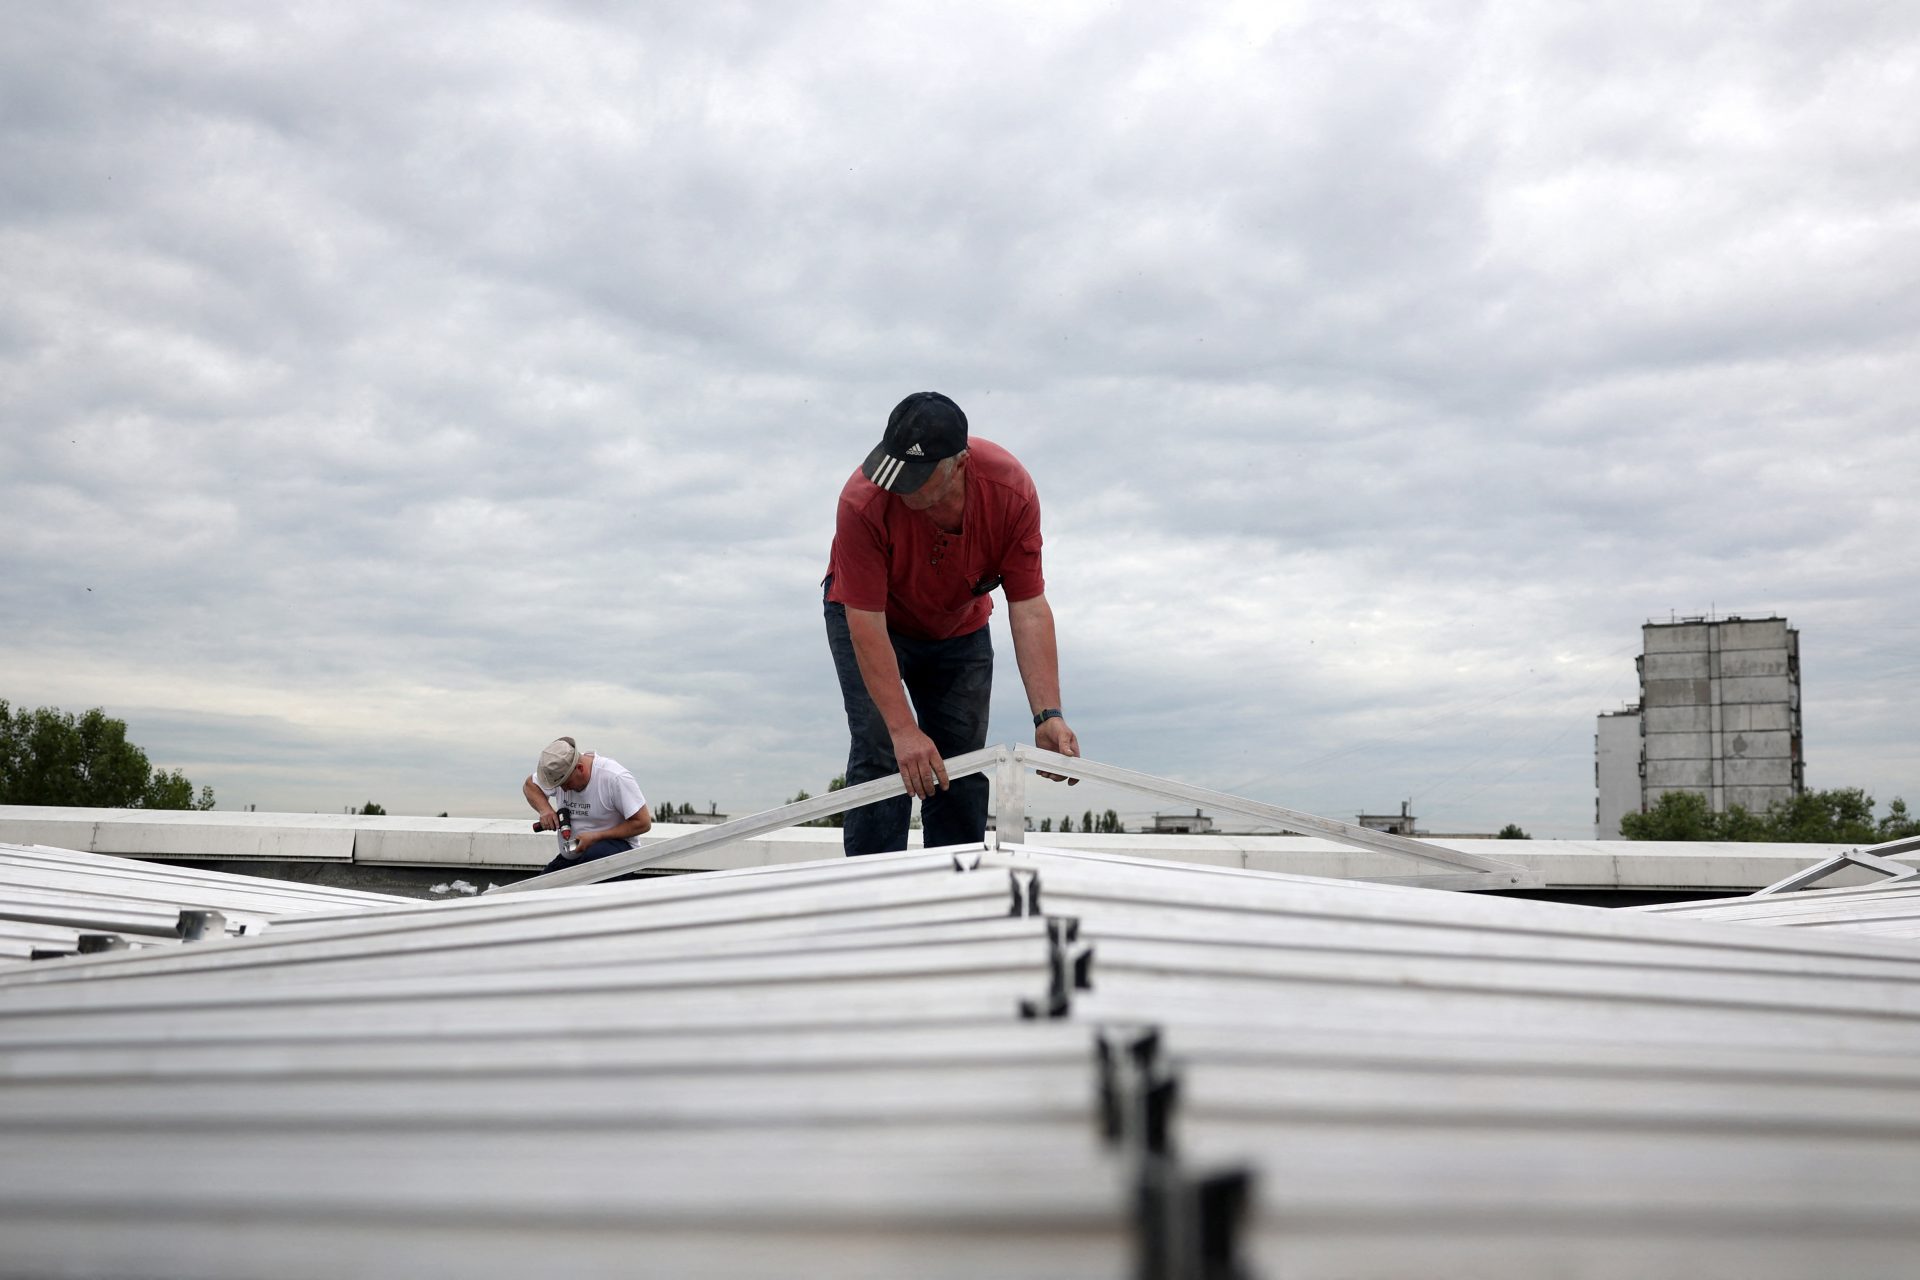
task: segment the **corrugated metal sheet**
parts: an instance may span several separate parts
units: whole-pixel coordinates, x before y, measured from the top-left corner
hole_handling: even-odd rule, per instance
[[[908,854],[286,918],[254,936],[0,971],[0,1268],[9,1275],[407,1275],[1520,1277],[1908,1275],[1920,1244],[1920,950],[1903,942],[1026,848]]]
[[[169,866],[38,845],[0,844],[0,965],[94,950],[170,946],[181,938],[182,912],[218,913],[192,922],[191,928],[205,927],[232,933],[256,931],[275,915],[333,907],[358,910],[408,901],[391,895],[299,884]]]

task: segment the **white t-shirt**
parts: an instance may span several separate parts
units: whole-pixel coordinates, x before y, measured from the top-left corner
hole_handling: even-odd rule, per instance
[[[606,756],[594,754],[591,764],[591,774],[584,788],[578,792],[542,787],[550,802],[556,809],[564,804],[570,811],[572,826],[576,833],[609,829],[625,821],[647,804],[645,797],[633,775],[617,762]]]

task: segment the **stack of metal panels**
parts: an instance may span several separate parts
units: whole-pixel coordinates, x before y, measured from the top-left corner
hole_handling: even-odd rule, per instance
[[[1909,1207],[1920,1183],[1920,951],[1905,943],[1733,928],[1566,905],[1336,885],[1268,884],[1243,873],[1169,879],[1143,869],[1033,852],[1044,910],[1076,917],[1093,950],[1091,990],[1077,995],[1073,1016],[1098,1022],[1122,1018],[1156,1027],[1182,1103],[1173,1132],[1188,1159],[1242,1161],[1259,1179],[1246,1255],[1268,1276],[1797,1276],[1911,1274],[1920,1227]]]
[[[1900,941],[1730,927],[1637,913],[1150,862],[1029,847],[905,854],[287,918],[250,937],[15,967],[0,982],[0,1274],[408,1275],[1494,1277],[1906,1275],[1920,1241],[1920,950]]]
[[[1101,1137],[1086,1028],[1019,1016],[1049,996],[1049,922],[1009,916],[1007,874],[956,873],[953,856],[912,855],[743,875],[630,883],[330,917],[152,955],[88,957],[0,975],[0,1268],[9,1274],[226,1275],[1116,1276],[1130,1267],[1132,1201],[1125,1154]]]
[[[183,911],[190,914],[188,932],[209,929],[227,933],[255,932],[272,916],[334,908],[358,910],[408,901],[391,895],[299,884],[145,862],[40,845],[0,844],[0,966],[85,952],[174,945],[181,937]]]

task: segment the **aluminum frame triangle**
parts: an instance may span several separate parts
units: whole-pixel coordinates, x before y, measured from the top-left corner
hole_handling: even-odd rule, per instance
[[[1029,771],[1099,782],[1158,797],[1177,799],[1324,837],[1346,845],[1446,868],[1444,874],[1394,878],[1390,883],[1456,890],[1538,887],[1544,882],[1538,873],[1516,863],[1448,849],[1404,837],[1094,761],[1060,755],[1028,744],[999,745],[947,759],[948,779],[991,772],[996,784],[996,843],[1019,844],[1024,839],[1026,816],[1025,774]],[[905,784],[895,775],[640,846],[619,854],[495,887],[489,893],[512,893],[601,882],[646,867],[906,794]]]

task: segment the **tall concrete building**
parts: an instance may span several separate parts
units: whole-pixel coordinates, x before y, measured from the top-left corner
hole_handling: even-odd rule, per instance
[[[1640,811],[1642,803],[1642,749],[1640,707],[1637,703],[1619,711],[1601,713],[1596,736],[1596,827],[1598,839],[1621,839],[1620,820],[1623,815]]]
[[[1801,723],[1798,633],[1782,618],[1730,619],[1692,618],[1645,625],[1639,668],[1641,698],[1637,708],[1601,715],[1596,736],[1597,831],[1600,838],[1618,838],[1620,816],[1652,807],[1667,791],[1686,790],[1704,794],[1715,813],[1737,804],[1756,814],[1801,792],[1804,782]],[[1635,775],[1629,782],[1625,764],[1632,759]]]

